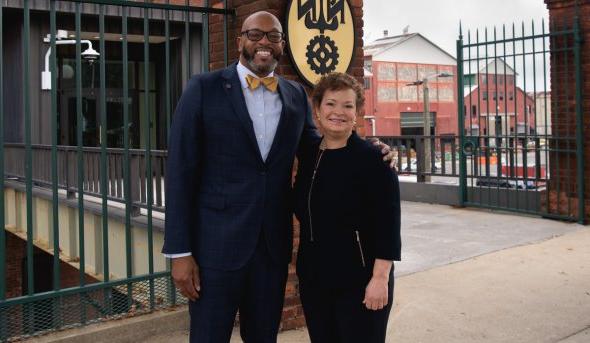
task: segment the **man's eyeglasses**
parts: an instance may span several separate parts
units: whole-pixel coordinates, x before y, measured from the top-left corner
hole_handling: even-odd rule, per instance
[[[241,32],[242,35],[246,35],[247,38],[252,41],[258,41],[262,40],[265,35],[270,42],[274,43],[278,43],[282,41],[284,39],[285,35],[284,33],[276,31],[265,32],[257,29],[250,29],[252,30],[248,30]]]

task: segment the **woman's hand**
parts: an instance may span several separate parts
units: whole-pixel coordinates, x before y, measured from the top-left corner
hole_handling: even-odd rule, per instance
[[[388,303],[388,278],[379,277],[373,276],[367,286],[365,292],[365,297],[362,303],[370,310],[379,310],[385,307]]]
[[[373,275],[366,288],[363,303],[370,310],[379,310],[385,307],[389,303],[388,294],[388,285],[390,272],[393,262],[388,260],[376,259],[373,271]]]

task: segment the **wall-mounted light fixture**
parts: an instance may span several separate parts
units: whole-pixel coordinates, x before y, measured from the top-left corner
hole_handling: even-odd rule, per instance
[[[47,51],[45,55],[45,68],[42,72],[42,90],[51,90],[51,72],[49,66],[49,61],[51,53],[51,46]],[[91,63],[97,59],[98,59],[100,55],[97,51],[93,49],[92,44],[90,40],[80,40],[80,44],[87,44],[88,48],[81,53],[81,57]],[[57,30],[55,38],[56,45],[74,45],[78,42],[76,40],[66,39],[68,36],[68,32],[65,30]],[[51,37],[49,33],[44,39],[44,43],[51,43]]]

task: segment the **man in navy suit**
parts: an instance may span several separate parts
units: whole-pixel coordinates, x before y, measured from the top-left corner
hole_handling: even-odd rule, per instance
[[[240,55],[239,61],[225,69],[195,76],[189,82],[178,104],[171,127],[166,180],[166,226],[163,253],[171,258],[172,278],[183,295],[190,299],[189,310],[191,317],[190,342],[229,342],[236,313],[239,308],[242,339],[248,343],[275,342],[282,311],[288,264],[291,258],[292,240],[291,173],[298,145],[319,135],[311,119],[311,111],[304,88],[300,84],[275,76],[274,71],[286,43],[279,19],[267,12],[256,12],[244,21],[241,34],[237,39]]]

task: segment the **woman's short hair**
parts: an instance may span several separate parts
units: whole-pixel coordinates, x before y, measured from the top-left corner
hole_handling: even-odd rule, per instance
[[[314,107],[319,107],[327,90],[334,91],[352,89],[356,95],[356,108],[358,110],[364,106],[365,99],[363,86],[353,77],[345,73],[335,72],[322,76],[315,86],[312,93],[312,100]]]

